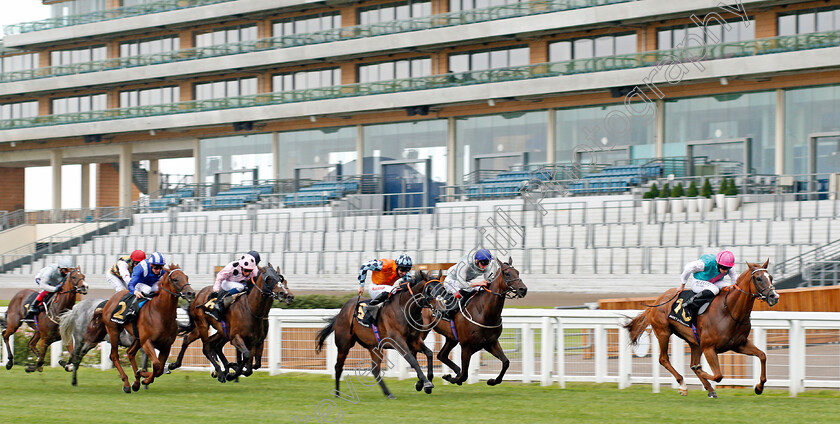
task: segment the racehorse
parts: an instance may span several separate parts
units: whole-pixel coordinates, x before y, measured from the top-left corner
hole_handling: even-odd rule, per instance
[[[498,377],[489,379],[487,384],[493,386],[501,383],[510,362],[506,356],[498,340],[502,332],[502,322],[501,315],[506,298],[526,297],[527,288],[519,277],[519,272],[512,265],[512,259],[508,258],[508,262],[502,262],[497,259],[500,271],[487,287],[473,295],[451,321],[442,320],[430,310],[422,311],[426,330],[422,335],[423,339],[432,328],[447,339],[436,357],[455,372],[456,376],[447,375],[442,378],[449,382],[460,385],[467,379],[470,360],[473,354],[483,349],[489,352],[502,362],[502,367]],[[457,344],[461,344],[461,368],[448,358],[450,353]],[[443,289],[440,285],[431,290],[431,296],[436,297]]]
[[[106,303],[107,299],[88,298],[78,303],[71,309],[62,313],[59,318],[60,323],[59,330],[63,344],[67,346],[70,357],[68,361],[58,361],[67,371],[72,373],[72,386],[77,386],[77,372],[83,357],[100,342],[104,340],[106,333],[105,327],[101,320],[101,313],[93,317],[98,305]],[[134,339],[125,330],[120,336],[120,346],[129,347]],[[145,370],[148,365],[148,357],[141,351]]]
[[[687,387],[682,376],[674,369],[669,360],[668,347],[671,334],[675,334],[689,344],[691,351],[691,367],[707,391],[710,398],[717,398],[717,394],[708,380],[719,382],[723,379],[717,354],[732,350],[739,353],[758,357],[761,365],[760,381],[755,387],[755,394],[762,394],[766,380],[766,355],[748,339],[751,328],[750,315],[756,298],[763,300],[771,307],[776,305],[779,299],[772,281],[772,277],[766,269],[769,263],[769,259],[762,265],[747,262],[748,268],[737,279],[735,284],[725,288],[713,299],[705,313],[695,318],[695,326],[697,330],[697,339],[691,328],[678,323],[668,317],[678,296],[677,289],[670,289],[657,298],[657,304],[648,308],[624,326],[630,333],[630,337],[634,345],[650,324],[659,342],[660,355],[659,361],[675,378],[679,386],[679,393],[683,396],[687,395]],[[712,376],[701,369],[701,354],[705,356],[713,372]]]
[[[257,278],[251,278],[252,288],[244,295],[244,299],[235,302],[225,313],[223,323],[208,317],[203,306],[212,292],[212,287],[206,287],[200,291],[189,307],[190,325],[185,329],[186,333],[183,338],[181,350],[176,361],[168,366],[171,371],[180,367],[188,345],[200,337],[203,344],[203,352],[214,367],[214,376],[222,383],[236,379],[240,375],[250,376],[253,371],[253,364],[258,351],[261,353],[267,329],[267,318],[274,300],[285,300],[287,304],[293,302],[294,294],[288,290],[287,283],[283,276],[269,263],[267,267],[261,268]],[[234,373],[230,373],[230,367],[221,350],[228,339],[237,350],[237,365]],[[209,326],[216,328],[216,334],[209,336]],[[223,371],[215,358],[220,360],[225,369]]]
[[[427,299],[422,296],[423,289],[432,278],[420,270],[411,282],[401,284],[400,288],[391,294],[391,299],[382,304],[377,321],[377,332],[356,322],[358,315],[363,315],[363,308],[359,305],[360,299],[350,299],[335,316],[326,320],[328,325],[320,330],[317,335],[316,351],[320,352],[329,334],[335,332],[335,342],[338,349],[337,361],[335,367],[335,395],[339,396],[340,379],[346,358],[350,350],[357,342],[369,351],[373,363],[372,374],[379,384],[385,396],[389,399],[396,399],[380,377],[382,354],[385,349],[397,349],[414,369],[418,377],[418,382],[414,385],[417,391],[423,390],[428,394],[432,392],[433,367],[432,358],[433,352],[426,347],[420,336],[422,328],[422,308],[430,306]],[[422,352],[427,356],[428,376],[424,375],[416,357],[417,352]]]
[[[67,276],[60,288],[44,306],[35,318],[34,323],[27,324],[34,329],[35,333],[27,345],[38,358],[35,364],[31,364],[26,367],[25,372],[42,371],[48,345],[60,339],[58,319],[61,313],[72,308],[76,301],[77,293],[87,294],[87,286],[84,275],[77,266]],[[0,322],[0,328],[5,328],[3,338],[8,354],[8,361],[5,369],[11,369],[13,365],[13,354],[9,341],[9,337],[16,332],[21,325],[24,314],[23,305],[36,290],[24,289],[15,294],[9,304],[5,319]],[[40,340],[40,347],[35,347]]]
[[[164,372],[164,364],[169,355],[171,347],[178,334],[178,325],[176,319],[176,310],[180,296],[192,302],[196,294],[190,286],[188,277],[178,266],[170,264],[158,282],[160,289],[140,310],[133,322],[124,324],[117,324],[111,320],[113,315],[124,313],[126,306],[122,299],[129,292],[125,290],[118,292],[111,297],[101,311],[101,318],[108,334],[111,346],[115,347],[119,345],[120,334],[126,329],[136,338],[126,352],[135,376],[135,382],[129,387],[128,378],[121,365],[117,348],[112,348],[110,358],[117,369],[123,382],[123,392],[128,393],[139,390],[141,376],[146,387]],[[138,371],[135,355],[141,347],[152,362],[152,371]],[[160,353],[156,354],[155,349]]]

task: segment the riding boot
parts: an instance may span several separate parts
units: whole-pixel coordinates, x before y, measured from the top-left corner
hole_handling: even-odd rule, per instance
[[[27,311],[27,313],[23,319],[26,320],[34,320],[36,316],[37,316],[41,309],[41,304],[38,300],[34,300],[30,305]]]
[[[708,301],[714,298],[715,294],[710,290],[704,290],[696,294],[683,306],[689,313],[692,318],[692,320],[696,320],[697,315],[700,307]]]
[[[378,316],[379,310],[382,306],[379,303],[375,304],[372,302],[366,306],[364,310],[365,311],[365,315],[362,323],[369,326],[375,323]]]
[[[211,308],[205,308],[206,312],[212,317],[218,321],[221,321],[222,314],[224,309],[225,300],[229,297],[229,293],[225,291],[221,291],[216,295],[216,300],[213,304]]]

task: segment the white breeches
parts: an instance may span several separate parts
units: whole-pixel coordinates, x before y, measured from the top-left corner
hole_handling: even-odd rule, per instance
[[[127,289],[127,284],[119,277],[109,273],[105,276],[108,282],[117,292]]]
[[[377,298],[393,291],[398,288],[396,286],[386,285],[382,285],[370,284],[368,288],[368,295],[373,299]]]
[[[145,295],[149,295],[158,291],[159,291],[159,286],[158,282],[155,282],[152,286],[142,283],[137,283],[135,286],[135,291],[139,291]]]
[[[710,283],[712,282],[697,279],[693,277],[690,277],[691,289],[694,293],[699,293],[705,290],[712,291],[716,296],[722,288],[730,285],[728,281],[721,280],[715,283]]]
[[[229,292],[231,290],[235,288],[237,292],[241,292],[244,291],[246,287],[244,283],[232,281],[223,281],[221,285],[222,290]]]
[[[446,291],[453,295],[460,290],[468,291],[468,292],[477,290],[480,287],[472,287],[467,284],[467,287],[463,287],[456,281],[447,277],[442,284]]]

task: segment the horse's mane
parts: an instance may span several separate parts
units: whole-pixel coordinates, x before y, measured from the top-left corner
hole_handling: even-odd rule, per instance
[[[169,271],[173,271],[181,268],[179,264],[169,264],[167,267],[167,268]]]

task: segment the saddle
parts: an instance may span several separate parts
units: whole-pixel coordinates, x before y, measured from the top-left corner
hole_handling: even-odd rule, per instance
[[[128,293],[118,302],[116,310],[113,313],[111,317],[111,321],[118,324],[123,325],[134,321],[139,313],[140,308],[143,306],[148,299],[138,300],[134,294]]]
[[[222,321],[222,315],[224,311],[223,305],[218,303],[225,298],[220,299],[219,296],[220,292],[215,292],[210,294],[207,301],[200,306],[205,310],[206,314],[218,321]],[[250,290],[250,286],[248,290],[232,295],[232,299],[229,308],[242,296],[247,294]]]
[[[42,303],[41,309],[37,310],[32,310],[32,307],[35,305],[37,296],[39,292],[32,292],[21,305],[22,313],[22,322],[34,322],[37,316],[37,314],[49,307],[52,303],[55,292],[47,293]],[[32,313],[30,317],[30,312]]]
[[[369,328],[371,327],[371,323],[374,323],[377,317],[373,314],[378,315],[378,309],[380,309],[375,307],[376,311],[369,311],[367,307],[370,303],[369,299],[359,301],[355,315],[357,322],[364,327]]]
[[[693,291],[689,290],[684,290],[679,294],[670,311],[669,312],[669,318],[687,327],[691,327],[693,321],[696,319],[684,306],[694,295]],[[697,316],[702,315],[708,308],[713,298],[700,306],[698,310]]]

